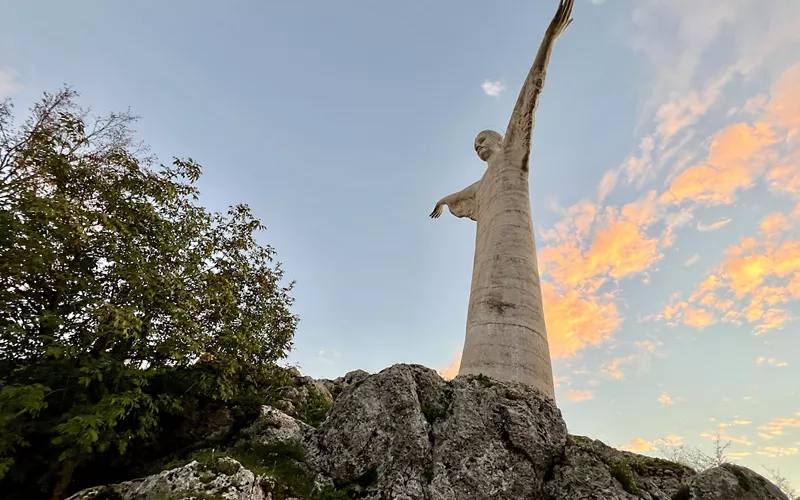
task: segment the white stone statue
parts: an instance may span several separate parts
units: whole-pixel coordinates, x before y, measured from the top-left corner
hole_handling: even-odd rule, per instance
[[[520,93],[504,137],[492,130],[484,130],[477,135],[474,145],[477,154],[488,166],[481,180],[438,201],[429,217],[438,218],[446,205],[454,216],[477,221],[476,242],[465,340],[459,374],[482,374],[502,381],[518,381],[538,389],[554,400],[554,385],[542,303],[542,298],[531,214],[529,190],[529,159],[534,116],[545,81],[546,71],[554,42],[572,22],[571,14],[574,0],[560,0],[558,9],[547,30],[534,62]]]

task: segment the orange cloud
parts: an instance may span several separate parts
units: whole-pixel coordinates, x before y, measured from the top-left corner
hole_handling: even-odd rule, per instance
[[[724,426],[720,426],[720,432],[716,433],[705,432],[700,434],[701,437],[703,437],[714,440],[720,439],[722,441],[730,441],[731,443],[745,445],[746,447],[754,444],[745,436],[735,436],[729,435],[724,432]]]
[[[604,364],[601,368],[601,374],[612,379],[622,379],[626,376],[621,369],[621,365],[631,363],[634,359],[634,355],[613,359]]]
[[[760,225],[760,229],[761,233],[768,237],[776,236],[792,227],[789,220],[785,215],[778,213],[774,213],[769,215],[763,219]]]
[[[784,214],[774,213],[765,217],[760,224],[761,241],[751,237],[745,237],[726,250],[726,258],[711,274],[699,284],[686,302],[675,297],[654,320],[664,319],[671,326],[681,323],[698,329],[702,329],[721,320],[739,325],[746,321],[752,325],[755,335],[780,328],[792,319],[787,311],[776,306],[800,298],[800,240],[783,239],[792,226],[792,219]]]
[[[785,428],[800,428],[800,411],[793,417],[780,417],[758,427],[758,430],[767,435],[774,436],[782,435]]]
[[[766,364],[767,365],[779,367],[786,367],[790,365],[786,362],[782,361],[778,361],[773,358],[758,357],[756,361],[758,365]]]
[[[800,451],[798,448],[790,447],[765,447],[756,451],[756,454],[773,458],[780,456],[785,456],[796,455]]]
[[[609,296],[588,296],[575,289],[568,289],[559,293],[555,285],[548,282],[542,282],[543,298],[550,350],[553,357],[560,358],[572,356],[580,350],[590,345],[597,345],[612,338],[614,332],[618,330],[621,322],[616,306]]]
[[[768,125],[761,123],[751,127],[743,122],[728,127],[717,134],[712,141],[706,161],[681,172],[672,182],[669,189],[661,198],[664,202],[679,203],[688,200],[710,205],[733,203],[737,190],[746,189],[754,185],[756,179],[763,171],[774,156],[769,149],[778,139]]]
[[[566,393],[567,399],[572,402],[580,402],[593,399],[595,394],[591,391],[585,390],[582,391],[580,390],[571,390]]]
[[[795,195],[800,194],[800,148],[792,153],[784,157],[775,163],[766,176],[770,189],[777,194],[784,194]]]
[[[460,364],[462,355],[462,351],[460,349],[454,356],[452,363],[443,369],[439,370],[438,372],[441,377],[446,380],[451,380],[457,376],[460,368]]]
[[[567,386],[571,384],[571,380],[570,378],[566,376],[562,376],[554,375],[553,377],[554,387],[557,388],[562,387],[560,386],[565,385]]]
[[[634,452],[639,453],[648,451],[652,450],[652,443],[641,438],[633,438],[628,444],[618,447],[620,450]]]
[[[658,401],[661,406],[668,406],[673,405],[675,404],[675,400],[671,397],[665,393],[663,393],[659,396]]]
[[[701,330],[715,323],[716,321],[713,315],[705,309],[691,308],[687,308],[683,313],[683,322],[687,325]]]
[[[791,67],[781,75],[772,87],[770,101],[765,105],[766,116],[768,120],[778,126],[789,130],[790,133],[800,133],[800,62]]]

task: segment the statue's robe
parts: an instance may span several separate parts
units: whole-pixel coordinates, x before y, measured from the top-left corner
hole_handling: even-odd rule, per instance
[[[538,389],[555,400],[551,364],[542,303],[542,297],[531,214],[529,188],[528,153],[520,150],[526,143],[514,148],[504,145],[489,158],[488,167],[481,180],[464,191],[472,189],[473,196],[466,196],[449,207],[453,215],[470,218],[477,221],[476,242],[465,341],[459,374],[482,374],[502,381],[518,381]]]

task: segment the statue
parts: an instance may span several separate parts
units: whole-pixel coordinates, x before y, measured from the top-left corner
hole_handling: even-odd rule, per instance
[[[554,43],[570,24],[574,0],[560,0],[558,9],[547,30],[534,62],[520,93],[504,136],[492,130],[481,131],[476,137],[474,147],[478,157],[489,165],[479,181],[438,201],[429,217],[438,218],[446,205],[454,216],[477,221],[476,242],[465,341],[459,374],[482,374],[499,380],[522,382],[539,390],[551,399],[555,399],[551,364],[542,303],[542,298],[531,215],[529,188],[529,159],[534,116],[545,81],[546,71]]]

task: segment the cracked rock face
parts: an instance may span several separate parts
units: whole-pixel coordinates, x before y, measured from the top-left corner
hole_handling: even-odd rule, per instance
[[[434,371],[420,366],[396,365],[364,380],[339,399],[314,437],[311,448],[316,450],[311,462],[338,485],[359,484],[364,486],[366,498],[443,499],[479,498],[507,499],[543,497],[543,479],[551,463],[554,451],[563,446],[566,439],[566,427],[559,411],[548,399],[524,385],[511,383],[498,384],[481,377],[463,377],[447,383]]]
[[[159,500],[163,499],[176,500],[205,499],[212,498],[222,500],[268,500],[261,479],[232,459],[224,456],[209,466],[200,464],[195,461],[183,466],[141,479],[121,483],[116,485],[92,488],[79,492],[66,500]]]
[[[339,490],[337,498],[420,500],[502,500],[506,499],[563,500],[787,500],[777,487],[750,469],[728,464],[698,474],[688,468],[668,461],[620,451],[592,439],[569,435],[560,413],[551,400],[530,387],[514,382],[499,382],[480,376],[462,376],[446,382],[434,371],[418,365],[395,365],[374,375],[356,371],[334,381],[323,381],[336,401],[322,424],[315,429],[276,409],[264,406],[258,419],[240,434],[237,441],[300,448],[304,451],[297,464],[309,480],[306,491]],[[228,457],[221,468],[194,462],[177,469],[111,487],[122,500],[156,500],[191,497],[190,493],[199,491],[209,498],[264,500],[287,497],[292,487],[280,484],[280,478],[253,474]],[[74,495],[71,500],[101,500],[98,487]]]

